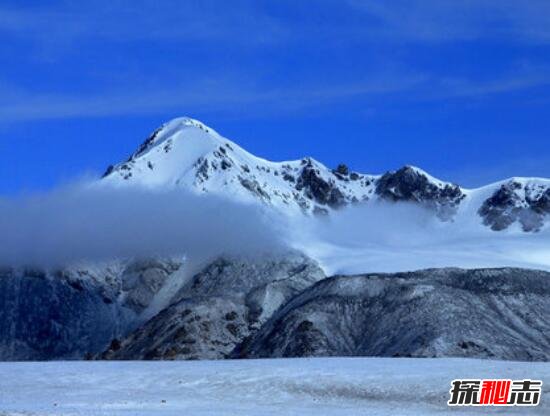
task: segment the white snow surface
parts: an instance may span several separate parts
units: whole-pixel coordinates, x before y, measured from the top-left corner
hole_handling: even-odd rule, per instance
[[[550,415],[550,363],[526,363],[462,359],[348,358],[317,358],[313,359],[299,359],[173,362],[84,362],[0,363],[0,416],[51,416],[184,415],[316,415],[431,415],[452,414],[456,415],[519,414]],[[448,408],[450,382],[457,378],[475,378],[540,379],[545,383],[540,405],[534,408]]]

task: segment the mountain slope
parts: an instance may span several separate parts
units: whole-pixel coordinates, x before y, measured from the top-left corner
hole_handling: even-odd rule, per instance
[[[274,315],[238,354],[243,357],[364,356],[395,356],[436,357],[451,356],[546,361],[550,359],[550,324],[548,318],[550,304],[549,273],[522,269],[485,269],[473,270],[451,269],[436,269],[408,273],[350,276],[342,276],[323,280],[294,298]]]
[[[358,203],[371,204],[381,201],[413,203],[431,210],[441,221],[450,221],[461,215],[476,217],[479,223],[495,231],[500,231],[515,226],[525,232],[541,231],[550,212],[550,180],[534,178],[513,178],[477,189],[468,189],[434,178],[419,168],[408,166],[380,175],[363,174],[351,171],[343,164],[332,170],[312,158],[283,162],[271,162],[254,156],[199,121],[184,117],[172,120],[155,131],[125,162],[109,167],[101,183],[111,186],[124,186],[130,184],[148,187],[179,187],[199,193],[213,193],[248,202],[261,203],[288,214],[326,214],[343,207]]]
[[[298,255],[285,258],[257,260],[220,259],[205,267],[175,299],[172,304],[101,355],[102,359],[189,359],[268,358],[320,356],[401,356],[424,357],[470,357],[533,361],[546,361],[550,359],[550,291],[548,284],[550,273],[523,269],[436,269],[405,273],[340,276],[323,279],[323,274],[316,264]]]
[[[104,350],[114,338],[120,338],[143,323],[148,318],[145,314],[160,290],[171,277],[176,276],[183,263],[170,259],[145,259],[138,261],[122,261],[109,264],[81,265],[54,270],[20,269],[0,269],[0,314],[3,318],[0,323],[0,360],[38,360],[83,358],[87,354],[94,354]]]
[[[237,345],[257,331],[277,309],[298,293],[325,277],[323,272],[316,263],[297,253],[287,253],[283,256],[255,259],[221,258],[208,265],[175,294],[170,305],[120,342],[113,345],[101,356],[105,359],[216,359],[228,357]]]

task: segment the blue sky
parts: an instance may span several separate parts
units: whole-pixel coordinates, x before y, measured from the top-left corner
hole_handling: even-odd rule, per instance
[[[313,156],[331,167],[343,161],[355,170],[376,173],[410,164],[418,165],[438,177],[471,186],[512,176],[550,176],[550,3],[546,0],[396,0],[389,2],[371,0],[173,1],[169,0],[29,1],[3,0],[0,11],[0,195],[47,189],[85,175],[100,175],[106,166],[127,157],[152,130],[170,118],[182,115],[196,117],[254,153],[275,160]]]

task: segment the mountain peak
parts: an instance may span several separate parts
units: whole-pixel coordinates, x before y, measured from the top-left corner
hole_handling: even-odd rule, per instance
[[[203,133],[209,135],[208,139],[215,138],[221,138],[221,136],[214,130],[198,120],[187,117],[179,117],[171,120],[164,124],[153,132],[139,147],[135,153],[131,156],[130,160],[137,158],[155,147],[161,145],[168,140],[181,138],[187,135],[184,133],[189,133],[190,130],[198,130]]]
[[[171,120],[164,124],[153,132],[126,161],[109,167],[103,177],[109,182],[117,182],[121,179],[153,186],[172,184],[193,167],[196,162],[205,155],[221,148],[232,145],[232,143],[220,136],[217,132],[200,121],[187,117],[179,117]]]

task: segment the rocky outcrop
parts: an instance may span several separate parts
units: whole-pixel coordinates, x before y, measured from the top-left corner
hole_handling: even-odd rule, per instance
[[[482,269],[478,270],[440,269],[385,275],[341,276],[324,280],[304,291],[279,310],[241,350],[238,356],[251,358],[264,357],[345,356],[472,357],[514,360],[550,360],[550,273],[518,269]]]
[[[384,174],[376,183],[376,194],[383,200],[394,202],[410,202],[419,204],[436,212],[439,218],[443,220],[448,220],[453,218],[461,201],[466,197],[459,186],[446,183],[439,183],[429,179],[427,175],[413,167],[405,166],[397,171]]]
[[[296,184],[296,189],[300,191],[304,190],[306,197],[322,205],[327,205],[332,208],[339,208],[346,204],[346,198],[333,179],[324,179],[321,175],[319,168],[314,167],[312,160],[304,160],[304,165]]]
[[[519,223],[523,231],[528,232],[534,232],[539,231],[543,226],[546,215],[550,214],[550,189],[542,184],[532,183],[524,183],[512,180],[502,185],[491,197],[484,201],[478,212],[483,219],[483,223],[495,231],[500,231],[506,229],[514,223]]]
[[[179,271],[182,266],[182,262],[173,260],[159,259],[151,259],[133,261],[124,268],[120,277],[121,287],[121,293],[124,293],[123,305],[131,309],[138,314],[144,311],[151,303],[156,295],[164,285],[170,276]]]

